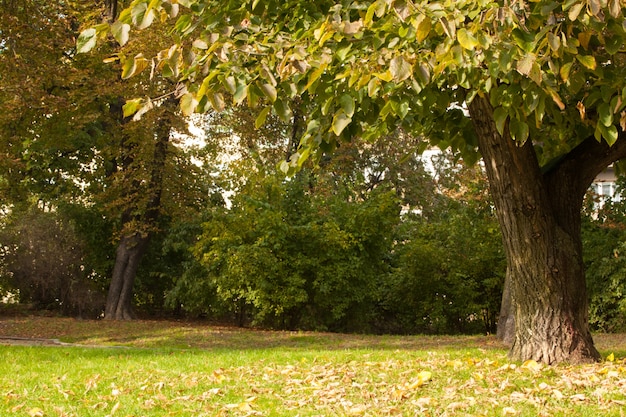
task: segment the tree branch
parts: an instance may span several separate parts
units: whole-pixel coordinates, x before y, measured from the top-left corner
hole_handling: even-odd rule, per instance
[[[548,184],[558,184],[570,183],[569,192],[575,192],[582,198],[593,181],[602,171],[611,164],[621,159],[626,158],[626,132],[621,131],[615,144],[610,146],[604,141],[598,142],[592,135],[582,142],[555,164],[551,169],[544,173],[544,178]]]

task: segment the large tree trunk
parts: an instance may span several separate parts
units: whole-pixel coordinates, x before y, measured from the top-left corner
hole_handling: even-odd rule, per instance
[[[588,309],[580,230],[582,202],[586,191],[597,174],[609,164],[626,154],[626,147],[621,140],[611,148],[590,138],[564,156],[550,171],[542,173],[530,138],[525,144],[515,143],[506,132],[499,134],[493,121],[493,110],[487,98],[476,97],[468,107],[479,139],[479,148],[483,157],[498,218],[502,231],[508,266],[507,276],[515,330],[510,355],[515,360],[531,359],[550,364],[561,362],[579,363],[597,361],[600,356],[593,343],[588,324]]]

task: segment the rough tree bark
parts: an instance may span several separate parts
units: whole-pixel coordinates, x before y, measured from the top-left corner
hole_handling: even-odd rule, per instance
[[[479,139],[479,148],[483,157],[493,199],[502,231],[508,267],[507,276],[514,315],[515,330],[510,353],[511,358],[518,360],[532,359],[549,364],[560,362],[581,363],[600,360],[600,356],[594,345],[589,329],[586,287],[582,258],[581,228],[581,211],[584,195],[596,175],[613,162],[626,156],[626,138],[622,136],[612,148],[590,137],[567,154],[547,172],[542,172],[531,140],[519,145],[506,134],[500,135],[495,127],[492,108],[487,98],[476,97],[469,106],[470,114]]]
[[[512,302],[510,284],[510,272],[507,267],[507,271],[503,289],[502,301],[497,326],[497,338],[505,343],[506,345],[511,346],[513,343],[515,332],[515,325]]]

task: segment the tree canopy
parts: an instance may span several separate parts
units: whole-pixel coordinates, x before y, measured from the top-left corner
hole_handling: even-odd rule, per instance
[[[258,124],[262,124],[270,110],[286,120],[292,115],[291,99],[297,98],[317,104],[307,118],[307,127],[294,162],[304,159],[311,150],[332,148],[337,142],[359,136],[367,138],[387,133],[398,125],[425,133],[432,143],[460,150],[470,160],[478,142],[463,107],[477,95],[488,97],[494,109],[494,117],[500,134],[507,128],[518,144],[532,138],[544,162],[565,153],[591,135],[612,145],[618,138],[617,122],[625,124],[624,107],[624,19],[620,1],[446,1],[436,2],[396,0],[321,2],[310,4],[299,1],[159,1],[135,0],[109,29],[120,44],[126,44],[132,25],[140,29],[170,19],[177,41],[153,58],[153,65],[166,76],[185,82],[187,90],[181,96],[181,109],[186,113],[224,108],[228,104],[246,103],[259,109]],[[117,55],[123,62],[123,77],[130,77],[148,66],[148,57]],[[106,34],[109,26],[99,26],[85,30],[77,42],[83,52],[94,46],[97,37]],[[140,100],[127,103],[129,111],[141,108]]]

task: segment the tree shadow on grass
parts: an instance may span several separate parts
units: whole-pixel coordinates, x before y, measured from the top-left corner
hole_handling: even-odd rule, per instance
[[[385,335],[381,336],[311,332],[270,331],[211,325],[201,322],[156,320],[116,321],[92,320],[30,316],[30,317],[0,318],[0,337],[16,337],[38,339],[57,339],[63,342],[89,346],[121,346],[142,348],[224,350],[281,349],[334,350],[409,350],[422,351],[464,349],[492,349],[507,350],[506,346],[491,335],[459,336],[395,336]],[[601,352],[612,353],[619,357],[626,356],[626,334],[600,334],[594,337]]]

